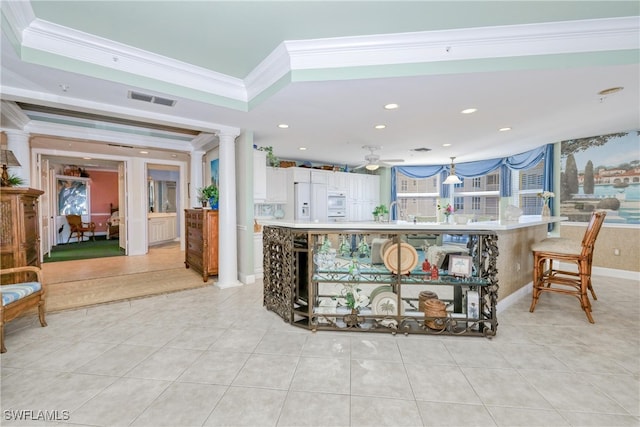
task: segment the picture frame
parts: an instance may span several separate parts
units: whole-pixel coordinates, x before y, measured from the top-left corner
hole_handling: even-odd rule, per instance
[[[472,269],[472,256],[454,255],[450,255],[449,258],[449,268],[448,266],[449,275],[456,277],[461,277],[466,278],[471,277]]]

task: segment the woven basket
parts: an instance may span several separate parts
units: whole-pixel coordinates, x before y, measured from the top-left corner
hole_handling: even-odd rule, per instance
[[[437,299],[438,295],[434,292],[430,291],[423,291],[419,293],[419,302],[418,309],[421,313],[425,311],[425,302],[429,299]]]
[[[296,162],[294,161],[285,161],[281,160],[279,166],[281,168],[285,168],[294,167],[296,166]]]
[[[425,320],[425,325],[431,329],[440,330],[444,329],[446,324],[447,311],[446,310],[446,305],[444,302],[437,299],[427,299],[424,304],[425,310],[424,308],[425,317],[431,320]]]

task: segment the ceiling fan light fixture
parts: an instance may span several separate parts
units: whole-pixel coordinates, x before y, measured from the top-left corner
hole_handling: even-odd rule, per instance
[[[374,171],[378,169],[379,167],[379,165],[377,164],[367,164],[365,167],[367,170]]]

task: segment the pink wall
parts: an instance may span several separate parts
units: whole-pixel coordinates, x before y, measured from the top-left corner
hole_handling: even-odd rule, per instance
[[[91,221],[96,222],[96,233],[106,232],[107,228],[106,222],[111,215],[110,210],[110,202],[114,207],[118,206],[118,171],[107,171],[87,170],[91,180]]]

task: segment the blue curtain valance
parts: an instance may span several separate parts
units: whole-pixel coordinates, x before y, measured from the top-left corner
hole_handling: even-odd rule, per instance
[[[462,178],[471,178],[483,176],[501,167],[502,176],[500,190],[500,197],[507,197],[511,195],[511,187],[510,182],[511,170],[521,170],[531,168],[546,158],[543,182],[545,191],[552,191],[553,185],[553,144],[548,144],[529,151],[503,158],[456,164],[456,175]],[[431,177],[441,172],[441,183],[450,172],[450,165],[433,166],[394,166],[391,171],[391,201],[397,200],[396,181],[396,173],[399,172],[410,178],[418,179]],[[440,194],[444,197],[449,197],[449,185],[442,185]]]

